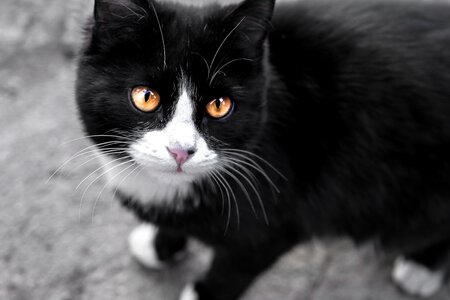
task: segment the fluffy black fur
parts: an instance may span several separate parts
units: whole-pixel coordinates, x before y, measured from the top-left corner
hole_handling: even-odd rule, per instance
[[[177,97],[180,73],[188,77],[194,86],[192,98],[197,100],[196,124],[213,149],[220,153],[222,147],[242,149],[257,154],[275,166],[286,178],[281,176],[259,158],[253,157],[281,190],[278,195],[259,172],[252,170],[261,183],[259,187],[265,210],[255,201],[256,215],[239,186],[229,177],[229,181],[238,199],[239,220],[233,205],[230,221],[218,190],[207,181],[196,183],[194,199],[178,199],[186,204],[182,212],[168,206],[143,206],[130,195],[121,195],[124,204],[135,211],[140,218],[169,230],[171,245],[177,244],[173,237],[178,235],[182,246],[186,236],[194,236],[215,248],[215,257],[210,270],[195,286],[201,299],[236,299],[242,294],[255,277],[294,245],[315,236],[338,235],[350,236],[357,242],[375,240],[384,248],[409,256],[430,267],[441,266],[448,252],[450,237],[450,68],[450,6],[445,4],[374,1],[316,1],[277,5],[272,19],[274,0],[248,0],[238,5],[197,8],[148,0],[97,0],[94,20],[89,27],[88,40],[80,60],[77,89],[79,112],[89,135],[102,135],[117,129],[134,139],[139,131],[165,126]],[[151,115],[138,112],[129,101],[128,92],[131,87],[149,82],[157,88],[164,102],[160,110]],[[207,118],[202,108],[207,100],[227,94],[236,101],[235,113],[225,120],[215,121]],[[212,70],[208,73],[209,64],[225,37],[237,26],[220,51],[212,69],[234,59],[245,58],[229,65],[211,81]],[[438,258],[428,263],[426,252],[440,253]],[[108,141],[113,137],[93,137],[96,143]],[[163,46],[158,19],[165,37]]]

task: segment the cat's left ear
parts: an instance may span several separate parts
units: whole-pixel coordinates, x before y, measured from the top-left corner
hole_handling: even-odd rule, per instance
[[[228,17],[234,23],[238,26],[237,30],[244,33],[249,38],[251,43],[259,43],[263,42],[271,26],[271,21],[273,14],[275,4],[275,0],[246,0],[239,5],[238,5]]]

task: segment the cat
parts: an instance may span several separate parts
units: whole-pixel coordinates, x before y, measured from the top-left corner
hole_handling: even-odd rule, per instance
[[[181,292],[180,299],[239,299],[258,275],[294,246],[315,237],[347,236],[358,244],[370,241],[397,256],[392,274],[393,279],[405,292],[424,297],[434,295],[443,284],[449,268],[450,228],[450,23],[450,5],[443,3],[376,1],[303,1],[275,4],[275,0],[249,0],[227,5],[211,4],[201,8],[177,3],[165,3],[152,0],[96,0],[94,15],[88,25],[85,43],[79,59],[76,95],[80,118],[88,135],[102,154],[102,162],[121,202],[144,222],[130,234],[129,241],[132,255],[146,267],[163,268],[181,257],[190,236],[214,248],[214,257],[208,272]]]

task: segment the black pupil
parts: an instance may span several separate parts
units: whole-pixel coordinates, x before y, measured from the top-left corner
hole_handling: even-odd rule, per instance
[[[215,102],[216,108],[219,109],[221,105],[221,100],[220,99],[216,99]]]
[[[148,102],[150,98],[151,94],[151,91],[146,91],[145,94],[145,102]]]

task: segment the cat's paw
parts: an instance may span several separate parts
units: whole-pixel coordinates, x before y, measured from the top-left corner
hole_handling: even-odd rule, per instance
[[[155,242],[156,236],[158,233],[158,227],[148,224],[142,224],[134,229],[129,236],[128,241],[131,255],[142,265],[147,268],[159,270],[168,267],[169,263],[180,261],[186,256],[186,252],[182,249],[174,253],[170,253],[170,257],[163,260],[159,257]],[[168,255],[166,253],[163,257]]]
[[[153,269],[161,269],[166,267],[166,264],[158,258],[157,252],[154,241],[158,230],[155,226],[148,224],[142,224],[134,229],[129,236],[129,249],[132,256],[142,265],[148,268]]]
[[[444,278],[443,272],[436,271],[432,271],[421,265],[412,261],[409,261],[399,257],[395,262],[392,274],[393,281],[403,290],[409,294],[425,298],[430,297],[437,293],[443,284]]]
[[[179,300],[199,300],[199,296],[195,289],[194,285],[193,284],[190,284],[186,285],[181,294],[179,298]]]

